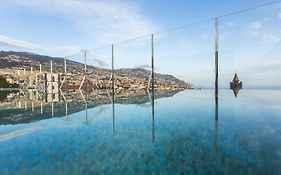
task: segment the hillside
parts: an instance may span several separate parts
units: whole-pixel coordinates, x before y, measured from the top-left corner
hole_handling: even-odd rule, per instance
[[[43,65],[42,66],[42,71],[50,71],[50,61],[52,61],[55,74],[56,73],[63,73],[64,67],[64,58],[56,57],[52,57],[25,52],[1,51],[0,54],[0,69],[9,69],[16,70],[18,69],[23,70],[23,68],[30,71],[30,65],[32,65],[34,70],[39,70],[39,64]],[[129,89],[133,86],[138,86],[144,89],[148,81],[151,72],[148,70],[137,68],[131,68],[129,69],[119,69],[115,70],[116,76],[116,84],[120,83],[119,84],[122,91],[122,87]],[[104,69],[97,67],[87,65],[88,75],[89,73],[88,79],[89,78],[88,84],[95,84],[99,83],[99,87],[103,88],[109,79],[111,73],[111,69]],[[191,85],[171,75],[155,73],[156,87],[164,87],[173,86],[176,90],[176,87],[185,88],[191,88]],[[69,60],[67,60],[67,68],[68,72],[73,75],[70,78],[73,84],[79,84],[78,81],[81,81],[83,74],[84,68],[84,64]],[[156,85],[158,81],[158,86]]]

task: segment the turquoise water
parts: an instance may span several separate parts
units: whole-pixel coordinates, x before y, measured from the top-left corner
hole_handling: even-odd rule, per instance
[[[193,91],[189,90],[180,92],[171,97],[155,99],[154,109],[150,102],[146,102],[142,104],[126,104],[114,103],[114,111],[112,103],[98,106],[62,117],[54,117],[27,123],[13,124],[7,124],[0,126],[0,174],[122,174],[272,174],[281,174],[281,91],[275,90],[241,90],[236,99],[231,90],[223,90],[219,92],[217,114],[213,90],[203,90]]]

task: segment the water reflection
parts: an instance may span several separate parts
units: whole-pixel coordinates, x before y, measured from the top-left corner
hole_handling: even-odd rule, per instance
[[[85,118],[86,124],[88,124],[88,105],[87,102],[88,104],[87,100],[88,98],[87,91],[86,91],[84,96],[84,94],[80,89],[79,91],[80,93],[83,101],[84,103]]]
[[[115,135],[115,97],[114,88],[112,88],[112,113],[113,127],[113,132]]]
[[[112,105],[112,123],[113,133],[115,136],[115,98],[114,91],[112,88],[112,96],[109,91],[108,89],[107,92],[107,93]]]
[[[154,130],[154,99],[169,97],[171,97],[180,92],[180,90],[163,92],[158,92],[149,94],[145,91],[138,93],[128,95],[126,94],[115,94],[113,90],[100,90],[89,93],[84,91],[74,92],[59,92],[58,100],[54,100],[53,98],[49,98],[50,100],[46,100],[46,95],[35,91],[18,92],[11,95],[0,104],[1,116],[0,120],[0,124],[10,124],[27,123],[49,118],[52,117],[66,117],[66,120],[69,120],[69,115],[81,111],[85,111],[85,120],[87,124],[89,122],[88,109],[94,108],[100,106],[108,104],[112,104],[112,112],[113,134],[116,130],[115,126],[116,122],[115,117],[115,104],[132,104],[141,105],[150,103],[152,116],[152,129]]]
[[[155,113],[154,108],[154,101],[155,99],[154,94],[154,90],[152,90],[151,100],[152,112],[152,142],[155,142],[155,118],[154,117],[155,115],[154,111]]]
[[[218,109],[219,111],[218,106],[219,108],[218,104],[219,106],[218,97],[218,88],[216,88],[215,91],[215,147],[217,150],[218,146],[219,133],[218,131],[219,125],[218,127],[219,123],[218,122],[219,118],[218,111],[219,113]]]
[[[237,97],[240,90],[240,88],[233,88],[232,90],[234,94],[235,98]]]

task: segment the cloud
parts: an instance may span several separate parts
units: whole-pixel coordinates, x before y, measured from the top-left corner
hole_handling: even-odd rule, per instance
[[[32,44],[32,43],[20,40],[8,37],[9,36],[0,35],[0,43],[3,44],[14,47],[26,49],[30,50],[34,50],[40,48],[41,46],[34,44]]]
[[[268,65],[258,65],[249,67],[241,68],[241,72],[245,74],[251,74],[249,75],[253,74],[258,73],[256,74],[271,73],[276,73],[276,75],[280,75],[281,71],[280,67],[281,65],[281,64],[270,64]]]
[[[281,19],[281,11],[278,15],[278,18]]]
[[[250,33],[254,38],[259,40],[264,44],[278,44],[281,40],[278,36],[269,31],[251,31]]]
[[[250,28],[250,34],[255,38],[261,41],[262,43],[267,44],[276,44],[280,42],[280,37],[268,29],[269,28],[263,27],[263,23],[260,21],[255,21],[251,23],[250,23],[248,27]]]
[[[23,49],[26,51],[33,52],[37,52],[42,54],[46,54],[51,53],[60,55],[64,54],[66,55],[75,53],[80,52],[81,49],[75,46],[59,46],[49,47],[51,48],[46,47],[36,44],[30,42],[17,39],[2,35],[0,35],[0,44],[10,46],[8,47],[19,49]],[[58,55],[54,55],[52,56],[56,56]]]
[[[146,64],[144,65],[140,65],[134,68],[143,69],[151,69],[151,66]]]
[[[262,23],[259,21],[254,21],[256,22],[252,22],[249,26],[250,29],[253,30],[258,30],[262,27]]]
[[[10,0],[13,4],[19,6],[30,9],[39,13],[53,13],[58,15],[73,23],[87,33],[95,38],[97,42],[104,43],[110,43],[142,35],[151,33],[157,30],[157,26],[154,21],[141,14],[141,10],[138,5],[132,2],[127,2],[108,0],[109,1],[87,0],[39,0],[24,0],[26,1],[18,0]]]
[[[93,61],[95,61],[99,66],[104,67],[108,67],[108,64],[101,60],[96,58],[94,58]]]
[[[236,24],[233,22],[229,22],[228,21],[227,26],[231,28],[232,27]]]
[[[271,33],[264,33],[262,36],[262,37],[265,42],[265,43],[272,44],[276,44],[280,42],[280,38],[277,36]]]
[[[43,48],[42,46],[41,51],[43,52],[48,53],[52,53],[59,54],[54,56],[61,56],[62,54],[65,55],[69,55],[80,52],[81,50],[81,48],[74,46],[54,46],[56,47],[46,48],[47,47]]]

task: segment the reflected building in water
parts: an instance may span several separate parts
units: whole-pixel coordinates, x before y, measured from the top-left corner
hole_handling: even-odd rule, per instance
[[[44,76],[44,80],[45,86],[44,84],[45,100],[47,102],[58,102],[60,100],[59,97],[59,83],[60,85],[59,78],[59,74],[49,73],[45,73]]]
[[[94,108],[99,106],[108,104],[112,104],[113,116],[113,120],[114,126],[116,121],[115,116],[115,108],[116,104],[144,104],[149,102],[150,106],[152,106],[152,113],[151,117],[154,124],[154,109],[153,104],[154,98],[157,99],[171,97],[181,91],[158,92],[154,94],[153,93],[148,95],[146,91],[140,94],[135,94],[128,97],[121,94],[115,94],[111,92],[109,97],[108,93],[103,91],[94,93],[80,95],[82,94],[78,92],[63,93],[59,92],[58,94],[43,94],[37,91],[32,91],[30,90],[25,92],[19,93],[9,102],[10,107],[4,110],[5,120],[0,119],[0,124],[12,124],[16,122],[12,120],[17,115],[17,123],[29,123],[27,122],[51,118],[52,116],[57,117],[62,117],[87,109]],[[115,126],[113,129],[115,133]]]

